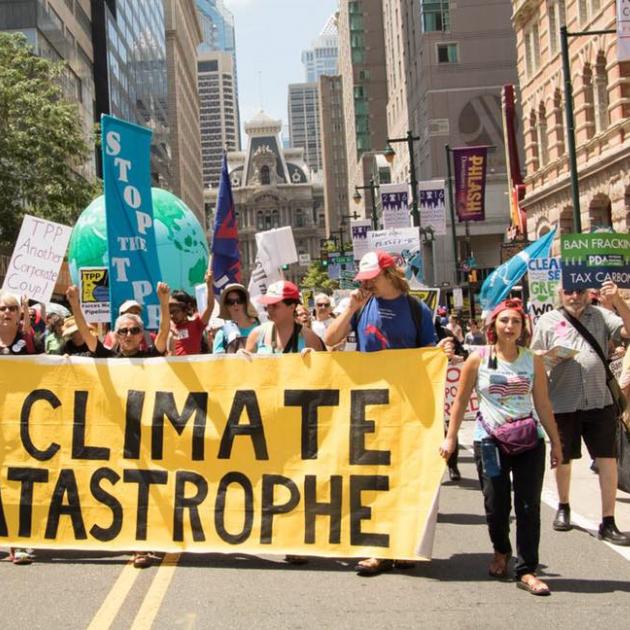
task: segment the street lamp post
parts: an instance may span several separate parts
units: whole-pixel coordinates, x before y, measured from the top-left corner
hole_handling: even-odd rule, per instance
[[[412,194],[412,218],[414,227],[421,227],[421,220],[418,205],[418,182],[416,177],[415,160],[414,158],[413,143],[420,141],[420,137],[415,135],[409,130],[404,138],[388,138],[388,146],[385,150],[384,154],[387,160],[391,162],[395,156],[395,152],[391,146],[391,143],[406,143],[408,148],[410,163],[410,182]],[[421,235],[425,233],[420,229]]]
[[[355,193],[353,197],[354,202],[358,204],[362,198],[359,190],[368,190],[370,191],[372,207],[371,218],[373,230],[378,230],[378,219],[376,205],[376,199],[375,190],[379,188],[379,185],[375,183],[373,176],[369,181],[368,185],[364,186],[355,186]]]
[[[581,233],[581,216],[577,159],[575,140],[575,128],[573,104],[573,90],[571,76],[568,38],[589,35],[615,34],[616,30],[608,30],[569,32],[566,26],[561,26],[560,31],[562,63],[564,79],[564,88],[565,110],[567,125],[567,147],[571,180],[571,186],[573,209],[574,232]]]

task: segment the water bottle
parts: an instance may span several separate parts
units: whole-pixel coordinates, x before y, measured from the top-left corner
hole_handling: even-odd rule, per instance
[[[490,478],[498,477],[501,473],[501,467],[499,451],[497,446],[493,439],[486,438],[481,441],[481,452],[482,466],[484,475]]]

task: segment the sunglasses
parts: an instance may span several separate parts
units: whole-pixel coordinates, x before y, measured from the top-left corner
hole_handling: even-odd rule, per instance
[[[233,299],[226,299],[225,303],[226,303],[227,306],[242,305],[244,304],[244,300],[241,298],[235,298]]]
[[[140,327],[136,326],[132,327],[126,328],[121,328],[117,330],[117,334],[122,335],[120,336],[125,336],[129,334],[131,335],[135,335],[139,334],[142,330]]]
[[[17,312],[19,309],[19,307],[15,305],[0,305],[0,312],[4,312],[8,310],[10,312]]]
[[[583,295],[586,291],[585,289],[575,290],[564,290],[563,288],[563,294],[566,296],[573,295],[571,294],[575,293],[578,295]]]
[[[326,308],[330,306],[330,303],[319,303],[315,305],[319,308]]]

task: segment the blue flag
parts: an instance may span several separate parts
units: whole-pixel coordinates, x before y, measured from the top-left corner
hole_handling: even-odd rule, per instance
[[[214,292],[218,295],[224,286],[228,284],[241,281],[241,274],[240,253],[238,239],[238,228],[235,213],[232,191],[227,165],[227,156],[224,154],[218,194],[213,232],[212,249],[212,271],[214,278]]]
[[[556,229],[556,227],[500,266],[486,278],[481,288],[480,295],[481,306],[484,311],[491,310],[508,296],[511,289],[522,277],[527,271],[529,261],[538,258],[545,258],[549,256]]]
[[[161,277],[157,253],[153,215],[150,164],[150,152],[152,132],[148,129],[104,114],[101,119],[103,171],[109,265],[111,318],[114,326],[120,306],[124,301],[132,299],[143,305],[143,314],[146,328],[157,329],[159,322],[159,302],[155,286]]]

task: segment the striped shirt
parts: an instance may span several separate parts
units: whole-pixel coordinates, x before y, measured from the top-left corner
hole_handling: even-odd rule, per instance
[[[599,409],[612,404],[612,399],[606,384],[606,376],[605,369],[599,357],[590,345],[570,323],[559,310],[546,312],[537,322],[531,346],[535,350],[549,350],[557,345],[580,351],[575,357],[560,362],[549,374],[549,393],[554,413],[567,413],[579,410]],[[609,342],[620,343],[623,320],[607,309],[590,305],[584,310],[579,320],[597,341],[602,349],[604,356],[608,356]]]

